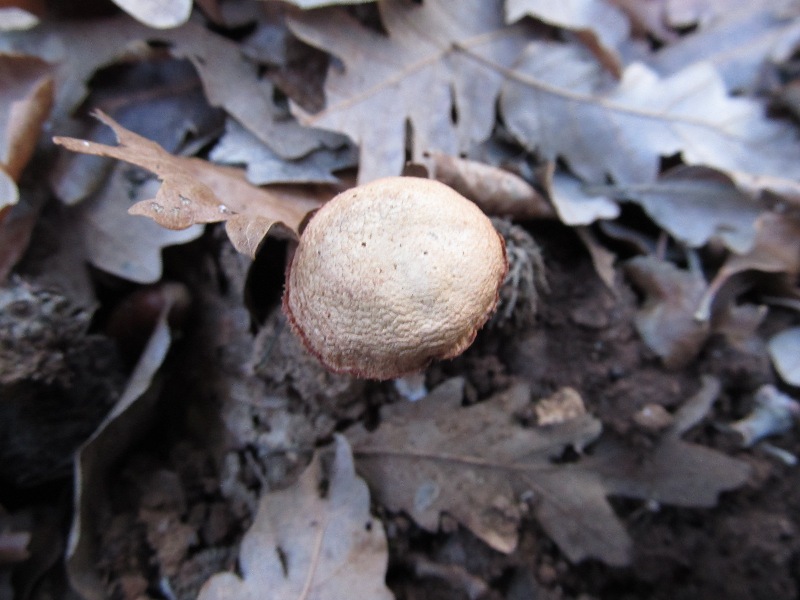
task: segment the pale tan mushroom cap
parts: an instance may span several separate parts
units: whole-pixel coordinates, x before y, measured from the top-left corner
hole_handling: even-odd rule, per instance
[[[351,189],[335,197],[317,212],[302,234],[288,273],[283,303],[289,319],[309,350],[332,370],[375,379],[387,379],[422,369],[434,359],[451,358],[465,351],[494,309],[507,268],[504,242],[480,208],[450,188],[434,180],[406,177],[390,177]]]

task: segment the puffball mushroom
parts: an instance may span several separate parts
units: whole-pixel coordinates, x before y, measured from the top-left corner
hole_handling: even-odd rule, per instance
[[[287,273],[283,307],[293,328],[308,349],[330,370],[382,381],[424,369],[432,360],[456,357],[468,347],[496,307],[500,287],[508,270],[504,241],[478,206],[438,181],[411,177],[389,177],[347,190],[333,198],[315,214],[302,233]]]

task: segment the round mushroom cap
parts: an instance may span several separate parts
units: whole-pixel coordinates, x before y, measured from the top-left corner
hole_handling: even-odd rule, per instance
[[[389,177],[347,190],[333,198],[314,215],[303,232],[289,268],[283,302],[284,309],[292,325],[308,349],[331,370],[373,379],[390,379],[425,368],[432,360],[456,357],[469,346],[496,306],[499,290],[508,269],[504,241],[478,206],[438,181],[409,177]]]

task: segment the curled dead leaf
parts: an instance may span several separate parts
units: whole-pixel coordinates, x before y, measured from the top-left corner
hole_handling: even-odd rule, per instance
[[[709,334],[710,328],[708,323],[695,320],[694,312],[706,289],[706,283],[701,275],[680,269],[670,263],[649,256],[635,258],[625,264],[626,273],[646,295],[646,300],[637,313],[635,321],[636,327],[646,344],[661,357],[668,368],[678,368],[687,364],[697,355]]]
[[[130,214],[146,216],[168,229],[184,229],[196,223],[226,222],[226,230],[233,244],[239,252],[253,257],[265,236],[275,225],[283,225],[282,230],[293,236],[298,235],[300,225],[307,213],[322,205],[307,190],[285,187],[268,190],[256,187],[247,182],[241,170],[216,165],[200,159],[172,156],[157,144],[124,128],[102,112],[97,110],[95,116],[114,130],[120,145],[111,146],[73,138],[55,137],[54,142],[73,151],[119,159],[142,167],[156,174],[163,183],[154,198],[134,204],[129,210]]]
[[[53,103],[54,85],[51,66],[39,58],[17,55],[0,55],[0,212],[5,207],[16,203],[18,199],[17,181],[32,155],[43,124],[48,116]]]
[[[485,213],[495,216],[508,216],[514,219],[550,219],[556,216],[552,207],[532,185],[514,173],[476,161],[455,157],[441,152],[431,151],[426,154],[425,164],[429,169],[431,177],[449,186],[478,205]]]

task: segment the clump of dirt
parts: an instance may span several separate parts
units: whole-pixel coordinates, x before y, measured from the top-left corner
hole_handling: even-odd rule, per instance
[[[16,277],[0,290],[0,440],[0,502],[10,502],[4,491],[35,486],[62,479],[71,474],[72,454],[97,426],[117,398],[124,382],[125,375],[113,341],[105,336],[89,333],[90,313],[76,306],[60,293],[28,284]]]

